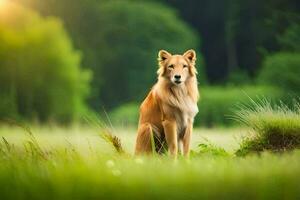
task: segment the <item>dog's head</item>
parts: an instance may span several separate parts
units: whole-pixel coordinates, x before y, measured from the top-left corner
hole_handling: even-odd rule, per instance
[[[168,52],[164,50],[160,50],[158,54],[159,69],[158,72],[159,76],[167,78],[167,79],[175,85],[179,85],[183,83],[189,78],[195,76],[196,76],[197,72],[195,67],[196,55],[195,51],[194,50],[190,50],[186,51],[183,55],[173,55]]]

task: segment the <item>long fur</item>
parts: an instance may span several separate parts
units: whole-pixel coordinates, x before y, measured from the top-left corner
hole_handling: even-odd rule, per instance
[[[190,61],[189,57],[176,55],[180,59],[184,59],[189,65],[189,72],[186,81],[179,85],[174,85],[166,75],[167,65],[167,59],[162,56],[164,55],[159,55],[158,61],[159,65],[158,74],[158,81],[154,86],[140,107],[140,117],[135,153],[138,154],[149,153],[153,151],[149,139],[151,135],[150,131],[154,132],[155,136],[165,142],[166,134],[174,135],[175,134],[177,142],[183,140],[187,131],[188,125],[193,123],[193,119],[198,111],[197,102],[199,98],[198,86],[196,77],[197,71],[195,67],[195,56]],[[174,122],[174,126],[176,126],[176,133],[171,133],[166,132],[164,122],[166,121]],[[172,56],[166,52],[162,52],[168,56]],[[173,145],[178,146],[178,144],[168,144],[168,146]]]

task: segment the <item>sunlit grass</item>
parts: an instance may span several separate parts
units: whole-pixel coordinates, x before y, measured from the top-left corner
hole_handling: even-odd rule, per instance
[[[298,199],[300,195],[300,187],[298,183],[300,176],[300,151],[296,150],[278,154],[263,152],[259,155],[252,155],[244,157],[237,157],[234,153],[242,133],[250,130],[246,128],[206,129],[195,129],[190,160],[180,156],[176,162],[166,155],[160,156],[155,154],[147,157],[134,157],[132,153],[135,137],[135,128],[115,127],[106,125],[90,119],[91,126],[75,126],[64,128],[55,126],[45,127],[34,126],[31,130],[13,126],[1,126],[0,131],[2,138],[0,145],[0,186],[2,190],[1,195],[4,199],[174,199]],[[268,130],[279,130],[278,134],[290,134],[291,131],[298,130],[298,121],[299,107],[297,103],[295,110],[291,110],[283,106],[273,107],[265,102],[250,110],[244,109],[238,113],[238,119],[243,122],[261,137],[274,134]]]
[[[33,127],[30,134],[20,128],[12,127],[1,127],[0,133],[3,137],[0,143],[0,176],[1,198],[6,199],[147,199],[267,199],[297,198],[300,194],[298,183],[300,176],[300,152],[296,151],[279,156],[264,152],[261,156],[235,157],[233,153],[228,153],[222,146],[227,147],[221,143],[214,144],[216,137],[201,140],[195,139],[197,144],[192,147],[194,152],[189,160],[180,157],[176,162],[166,156],[134,157],[123,139],[132,136],[130,140],[134,140],[134,132],[130,130],[123,130],[124,136],[120,128],[115,130],[121,138],[124,150],[130,154],[119,153],[110,143],[105,142],[98,132],[100,130],[87,127],[75,126],[70,128],[52,127]],[[196,135],[202,133],[208,137],[215,132],[220,132],[220,138],[227,134],[230,138],[234,136],[230,133],[237,131],[233,129],[196,130]],[[233,139],[226,142],[232,143]]]
[[[300,195],[298,183],[300,171],[300,152],[296,152],[282,156],[278,156],[270,154],[264,154],[260,157],[254,156],[243,158],[228,157],[205,154],[194,156],[188,161],[182,158],[175,162],[165,156],[139,157],[125,156],[116,152],[112,154],[104,154],[100,151],[91,151],[87,154],[81,154],[79,149],[73,146],[58,147],[45,149],[30,137],[23,143],[26,145],[13,145],[3,140],[0,147],[0,174],[1,198],[6,199],[107,199],[187,199],[197,199],[201,198],[218,199],[222,198],[232,199],[239,198],[248,199],[259,198],[264,199],[296,198]],[[288,168],[285,163],[289,163]]]

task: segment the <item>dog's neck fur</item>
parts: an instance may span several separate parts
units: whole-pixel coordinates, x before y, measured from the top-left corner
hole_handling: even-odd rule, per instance
[[[197,84],[197,80],[195,76],[189,77],[185,82],[185,83],[178,85],[174,85],[174,84],[170,82],[170,80],[162,76],[159,76],[158,81],[154,87],[154,91],[162,102],[172,107],[178,108],[182,113],[186,113],[187,114],[191,117],[193,118],[196,114],[198,111],[197,103],[199,96],[199,94]]]

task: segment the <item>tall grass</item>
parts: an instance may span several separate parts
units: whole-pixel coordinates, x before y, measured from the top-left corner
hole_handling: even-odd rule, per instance
[[[252,100],[251,106],[241,106],[240,110],[236,112],[235,119],[240,122],[251,128],[253,132],[252,136],[248,137],[244,141],[241,145],[241,149],[237,152],[242,155],[254,151],[258,152],[264,150],[279,151],[283,151],[292,149],[300,147],[300,110],[299,101],[295,101],[293,108],[289,107],[282,103],[278,105],[273,106],[270,102],[266,100],[262,100],[258,102],[255,102]]]
[[[159,157],[155,156],[134,158],[125,156],[116,152],[112,155],[107,155],[93,150],[88,154],[79,154],[80,150],[72,146],[67,146],[60,148],[46,149],[39,143],[44,156],[38,156],[39,149],[33,148],[27,151],[25,146],[12,144],[12,142],[3,140],[0,144],[0,177],[1,199],[120,199],[228,199],[296,199],[300,197],[300,188],[298,183],[300,171],[300,151],[282,156],[267,154],[260,156],[251,156],[244,158],[237,158],[211,154],[206,152],[200,156],[193,156],[189,162],[179,159],[176,163],[167,157]]]
[[[209,142],[200,145],[194,150],[190,160],[180,158],[175,162],[167,156],[135,157],[128,155],[121,144],[120,140],[114,133],[114,127],[103,123],[96,118],[88,118],[87,120],[93,127],[97,127],[99,137],[110,144],[101,148],[109,148],[114,150],[112,154],[108,154],[91,146],[89,153],[82,153],[80,148],[68,141],[68,145],[49,148],[42,145],[29,128],[25,130],[27,136],[23,143],[17,144],[3,136],[0,142],[0,188],[1,199],[65,199],[154,199],[273,199],[300,199],[299,181],[300,177],[300,151],[280,155],[268,153],[263,153],[259,156],[255,155],[244,157],[235,157],[230,155],[223,149]],[[287,126],[295,127],[296,122],[290,125],[289,118],[284,123],[281,119],[287,116],[294,119],[294,113],[299,117],[299,103],[296,107],[297,111],[290,110],[284,106],[274,108],[265,102],[261,105],[259,104],[249,110],[243,110],[237,115],[239,120],[252,127],[254,131],[264,130],[264,124],[274,124],[278,112],[279,129],[288,130]],[[272,116],[273,122],[269,121],[267,116]],[[261,119],[268,121],[262,123]]]
[[[93,115],[85,116],[86,123],[87,122],[92,126],[96,127],[98,129],[98,133],[101,138],[106,142],[113,147],[114,150],[120,154],[128,154],[124,149],[121,142],[121,139],[114,134],[114,128],[108,115],[105,110],[104,112],[106,119],[106,121],[108,121],[109,126],[98,116],[97,115]]]

